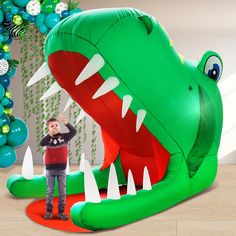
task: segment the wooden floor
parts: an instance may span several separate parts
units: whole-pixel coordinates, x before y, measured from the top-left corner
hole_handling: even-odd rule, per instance
[[[128,225],[112,230],[94,233],[97,236],[103,235],[106,236],[131,236],[148,235],[155,236],[172,236],[176,235],[181,236],[236,236],[236,165],[220,165],[216,181],[210,189],[205,192],[186,201],[162,213],[145,219],[132,224]],[[17,199],[10,196],[5,186],[6,180],[12,173],[20,173],[20,166],[15,166],[9,169],[0,169],[0,236],[40,236],[44,235],[49,236],[63,236],[71,234],[66,232],[58,231],[38,225],[30,220],[25,213],[25,208],[33,200]],[[42,174],[42,165],[35,167],[35,174]],[[76,170],[78,166],[73,166],[70,170]]]

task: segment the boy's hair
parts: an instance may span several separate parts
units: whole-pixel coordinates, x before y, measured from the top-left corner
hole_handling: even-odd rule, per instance
[[[49,126],[49,123],[52,122],[57,122],[59,121],[55,118],[51,118],[47,120],[46,125]]]

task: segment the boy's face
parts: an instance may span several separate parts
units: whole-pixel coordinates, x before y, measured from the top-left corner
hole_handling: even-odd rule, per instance
[[[48,126],[48,130],[50,135],[55,135],[59,133],[60,131],[60,126],[58,122],[57,121],[53,121],[49,123]]]

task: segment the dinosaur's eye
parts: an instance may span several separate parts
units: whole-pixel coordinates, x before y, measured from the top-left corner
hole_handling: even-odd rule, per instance
[[[204,73],[212,79],[218,82],[221,76],[222,70],[222,64],[220,60],[217,56],[210,56],[207,60],[205,64]]]

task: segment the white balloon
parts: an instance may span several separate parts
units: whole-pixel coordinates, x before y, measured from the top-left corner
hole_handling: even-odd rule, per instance
[[[0,62],[0,76],[6,74],[9,68],[9,65],[7,60],[3,59],[1,59]]]
[[[68,5],[66,3],[62,2],[61,2],[57,4],[55,10],[55,12],[61,16],[62,11],[67,10],[68,9]]]
[[[41,10],[41,8],[40,3],[36,0],[33,0],[29,1],[29,2],[26,7],[27,12],[31,15],[35,16],[39,14],[40,14]]]

